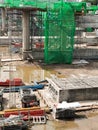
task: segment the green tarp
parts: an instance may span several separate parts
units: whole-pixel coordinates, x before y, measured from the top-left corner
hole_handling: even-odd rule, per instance
[[[70,4],[69,3],[65,3],[59,2],[54,4],[54,8],[52,10],[48,10],[47,13],[46,21],[45,32],[45,61],[47,64],[56,63],[71,63],[72,61],[73,50],[74,38],[75,28],[74,13],[72,8]]]

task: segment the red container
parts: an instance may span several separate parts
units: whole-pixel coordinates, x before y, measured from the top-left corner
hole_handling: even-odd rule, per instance
[[[4,81],[0,81],[0,86],[10,86],[8,85],[13,86],[20,86],[25,84],[23,83],[22,79],[18,78],[14,78],[13,80],[7,79]]]
[[[36,43],[36,48],[44,48],[44,43]]]
[[[9,117],[11,115],[18,115],[29,116],[27,115],[34,116],[44,116],[45,114],[45,110],[21,110],[19,111],[15,110],[17,111],[12,111],[8,112],[10,111],[5,111],[4,113],[4,117]]]

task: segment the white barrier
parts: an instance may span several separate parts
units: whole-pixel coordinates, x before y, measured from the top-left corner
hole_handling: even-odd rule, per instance
[[[46,116],[33,116],[32,119],[32,123],[35,124],[45,124],[46,122]]]

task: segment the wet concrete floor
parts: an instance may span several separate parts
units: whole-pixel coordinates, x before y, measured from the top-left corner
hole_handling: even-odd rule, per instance
[[[79,118],[71,120],[64,120],[66,121],[62,120],[48,121],[47,121],[46,125],[35,125],[30,129],[35,130],[39,130],[37,129],[44,130],[98,130],[98,114],[95,116],[87,117]]]
[[[31,63],[20,61],[16,61],[18,62],[13,62],[13,65],[15,65],[17,70],[17,73],[15,74],[12,73],[12,76],[15,77],[17,76],[23,79],[23,81],[27,83],[31,83],[31,81],[38,81],[43,80],[46,76],[50,76],[51,72],[53,74],[55,74],[60,77],[67,77],[74,74],[75,75],[98,75],[98,62],[90,63],[90,65],[86,66],[79,66],[61,65],[56,65],[44,66],[40,66],[37,62],[33,63]],[[98,130],[98,112],[96,111],[91,111],[87,112],[79,113],[82,115],[73,119],[63,120],[57,120],[51,119],[47,120],[47,123],[42,125],[33,125],[32,128],[29,129],[34,130]],[[7,64],[9,64],[8,62]]]
[[[98,130],[98,112],[96,111],[89,111],[87,112],[80,113],[80,116],[73,119],[63,120],[59,120],[49,119],[46,124],[42,125],[43,124],[39,125],[40,124],[32,126],[31,130]],[[67,67],[65,71],[64,66],[62,67],[63,71],[59,71],[61,70],[56,69],[56,67],[53,67],[53,70],[51,66],[47,68],[45,65],[45,69],[36,63],[32,64],[33,63],[28,63],[22,64],[24,63],[20,64],[16,66],[18,71],[18,74],[23,78],[24,82],[30,83],[32,81],[37,81],[42,80],[46,76],[50,76],[51,72],[53,74],[64,76],[64,74],[63,75],[62,72],[65,73],[64,72],[64,69],[66,74],[67,73],[71,70],[68,68],[67,70]],[[74,68],[73,71],[70,72],[70,74],[74,74],[79,72],[78,71],[81,73],[79,74],[86,74],[82,72],[88,72],[89,75],[90,73],[91,75],[92,71],[91,69],[87,70],[89,69],[86,70],[86,68],[82,67],[82,70],[79,70],[80,68]],[[97,68],[94,68],[93,71],[97,70],[95,71],[97,72],[93,74],[96,75],[97,75],[98,71]],[[59,73],[57,72],[61,72],[61,73]],[[76,69],[76,71],[74,70]]]

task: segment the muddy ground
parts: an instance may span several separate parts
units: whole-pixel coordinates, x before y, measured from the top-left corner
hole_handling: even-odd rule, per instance
[[[79,76],[83,75],[88,76],[98,76],[98,61],[87,61],[90,63],[86,64],[76,64],[72,65],[64,64],[59,64],[45,65],[45,64],[33,61],[32,62],[24,61],[15,61],[13,62],[2,62],[2,65],[7,65],[12,64],[16,66],[20,78],[21,76],[24,81],[25,82],[30,83],[32,79],[33,80],[40,80],[41,78],[41,73],[43,77],[43,73],[44,75],[44,77],[49,76],[51,75],[49,74],[54,74],[59,77],[66,77],[66,78],[71,76],[72,75]],[[36,125],[32,126],[31,130],[39,130],[37,129],[44,130],[98,130],[98,111],[96,110],[92,111],[86,111],[82,113],[80,113],[82,116],[81,115],[79,119],[77,116],[77,118],[66,120],[48,120],[46,124],[44,125]],[[40,70],[44,70],[44,73],[42,72]],[[39,78],[39,79],[36,78],[40,77]]]

